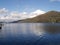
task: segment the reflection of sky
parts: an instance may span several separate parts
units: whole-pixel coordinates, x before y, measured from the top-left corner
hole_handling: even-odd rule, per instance
[[[59,28],[60,27],[59,24],[53,24],[53,25],[52,24],[43,24],[43,23],[18,23],[18,24],[17,23],[14,23],[14,24],[11,23],[11,24],[4,24],[3,29],[1,30],[0,35],[2,35],[2,36],[7,36],[7,35],[10,35],[10,36],[18,36],[18,35],[37,35],[37,36],[42,35],[44,33],[44,31],[47,31],[50,30],[49,28],[51,27],[51,29],[56,29],[58,32],[60,28]],[[50,25],[50,27],[49,26]],[[52,27],[51,26],[52,26]],[[55,26],[56,26],[56,27]],[[55,28],[54,27],[55,27]],[[48,30],[47,29],[48,29]]]
[[[52,24],[42,24],[42,23],[19,23],[17,24],[17,23],[13,23],[13,24],[6,24],[4,25],[2,30],[0,30],[0,41],[3,41],[3,42],[5,41],[6,42],[7,41],[7,42],[11,42],[11,41],[14,42],[14,44],[16,43],[14,41],[19,42],[19,45],[20,43],[23,42],[23,44],[28,43],[33,45],[32,43],[34,43],[34,45],[37,44],[37,45],[40,45],[41,44],[41,45],[45,45],[45,44],[48,45],[51,44],[51,45],[55,45],[56,44],[57,45],[57,44],[60,44],[60,33],[56,34],[45,33],[45,34],[43,34],[44,32],[43,30],[45,30],[45,27],[48,27],[48,25],[50,25],[51,26]],[[55,24],[55,26],[59,26],[60,27],[59,25],[60,25],[60,24]],[[20,42],[20,41],[22,41]],[[33,42],[31,43],[31,42]],[[53,25],[54,25],[54,24]],[[59,29],[60,29],[60,28]],[[42,31],[41,31],[42,30]],[[43,33],[42,33],[43,32]],[[25,42],[24,42],[25,41]],[[10,44],[10,43],[9,44]]]
[[[4,41],[2,42],[6,41],[4,42],[8,41],[6,42],[11,42],[11,41],[15,43],[14,41],[19,42],[19,43],[23,42],[24,41],[28,43],[28,41],[31,45],[31,42],[34,42],[34,44],[37,43],[37,45],[40,44],[44,45],[43,44],[45,45],[47,43],[48,44],[49,43],[50,44],[51,42],[51,45],[54,43],[54,45],[57,41],[60,45],[60,34],[53,34],[45,33],[45,35],[43,30],[45,30],[45,27],[48,27],[48,25],[52,25],[52,24],[48,24],[36,23],[17,23],[19,24],[15,23],[11,24],[13,23],[9,24],[4,24],[2,28],[2,30],[0,30],[0,41]],[[59,26],[60,25],[56,24],[55,25]],[[54,25],[55,24],[53,24],[53,25]],[[20,41],[21,41],[21,42],[20,42]]]
[[[43,32],[43,24],[35,23],[31,23],[28,25],[30,30],[31,30],[31,32],[36,34],[37,35],[41,35]]]
[[[20,23],[22,24],[18,23],[20,24],[6,24],[3,26],[2,33],[3,36],[11,35],[12,36],[25,35],[41,35],[42,33],[41,31],[40,33],[40,29],[39,26],[41,25],[37,24],[35,24],[31,23],[33,24],[27,23],[29,24],[25,23]],[[41,30],[42,30],[42,29],[41,28]]]

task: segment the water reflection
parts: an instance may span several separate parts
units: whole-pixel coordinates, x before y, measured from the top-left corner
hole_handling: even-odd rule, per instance
[[[29,35],[27,36],[32,35],[38,35],[36,36],[43,35],[45,33],[59,33],[60,31],[60,24],[52,24],[44,23],[46,24],[42,23],[12,23],[14,24],[10,23],[12,24],[4,24],[4,27],[3,25],[2,30],[0,30],[3,36],[7,37],[8,36],[14,36],[12,37],[16,36],[14,37],[21,35]]]
[[[56,23],[54,24],[50,24],[46,23],[48,24],[44,24],[44,31],[50,33],[54,33],[52,34],[56,33],[60,33],[60,24]]]
[[[2,30],[3,29],[0,29],[0,33]]]
[[[5,34],[4,35],[8,34],[6,35],[10,34],[11,35],[22,35],[20,34],[25,35],[33,34],[37,35],[41,35],[41,34],[43,31],[42,32],[43,28],[44,27],[40,28],[39,29],[40,25],[42,26],[42,24],[38,24],[36,23],[37,24],[31,23],[20,23],[22,24],[18,23],[19,24],[16,23],[14,24],[5,24],[2,30],[4,31],[1,31]]]
[[[3,26],[1,31],[0,34],[0,45],[2,42],[2,45],[4,41],[4,44],[8,45],[7,44],[9,45],[10,44],[11,45],[17,45],[15,44],[24,45],[55,45],[57,41],[57,44],[60,44],[60,32],[59,34],[60,28],[60,24],[52,24],[44,23],[46,24],[42,23],[12,23],[8,24],[4,24],[4,26]],[[53,33],[50,33],[51,32]],[[55,32],[56,32],[56,33],[55,34]],[[5,44],[5,42],[6,42],[6,43]],[[8,43],[9,43],[9,44],[8,44]]]

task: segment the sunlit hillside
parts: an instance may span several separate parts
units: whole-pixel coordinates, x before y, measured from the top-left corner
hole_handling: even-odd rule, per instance
[[[41,22],[45,23],[48,22],[46,23],[50,22],[48,23],[52,22],[56,22],[54,23],[60,22],[60,12],[56,11],[50,11],[46,13],[45,14],[39,15],[33,18],[30,18],[22,20],[16,21],[19,22],[40,22],[43,23]]]

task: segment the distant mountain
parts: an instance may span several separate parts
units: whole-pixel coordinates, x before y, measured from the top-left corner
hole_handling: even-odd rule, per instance
[[[27,22],[38,23],[36,22],[41,23],[46,23],[50,22],[48,23],[52,22],[57,23],[58,22],[59,24],[60,20],[60,12],[56,11],[50,11],[44,14],[40,15],[39,15],[33,18],[30,18],[22,20],[16,21],[17,22]]]

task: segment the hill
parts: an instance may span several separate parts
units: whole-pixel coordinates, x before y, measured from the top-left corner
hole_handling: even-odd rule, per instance
[[[29,22],[34,23],[38,23],[36,22],[41,23],[49,23],[47,22],[51,23],[54,22],[55,23],[59,23],[60,21],[60,12],[56,11],[50,11],[44,14],[40,15],[39,15],[33,18],[30,18],[22,20],[16,21],[17,22],[27,22],[31,23]]]

